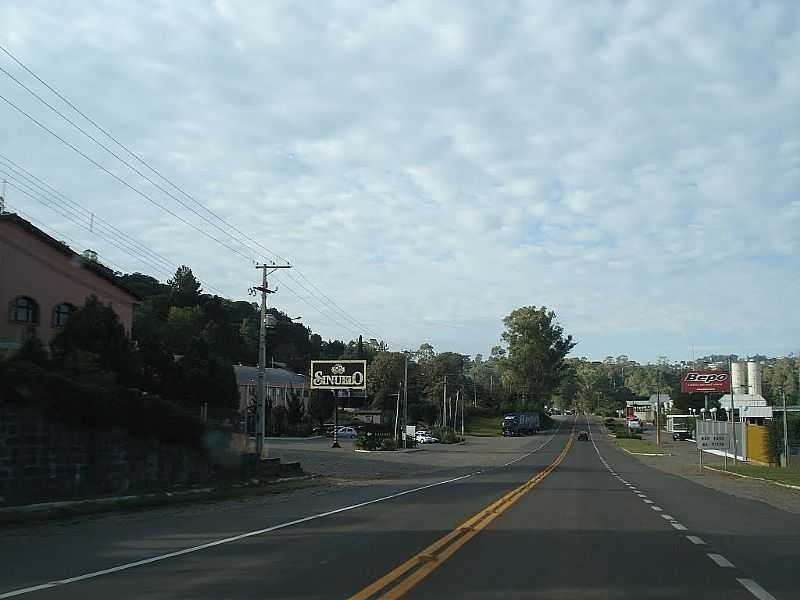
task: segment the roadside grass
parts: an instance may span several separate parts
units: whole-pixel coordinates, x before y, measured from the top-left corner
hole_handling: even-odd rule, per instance
[[[501,436],[501,423],[502,417],[498,416],[472,416],[465,427],[465,433],[469,435],[487,437],[497,437]]]
[[[169,506],[212,503],[235,500],[245,500],[260,496],[279,494],[319,484],[311,477],[305,476],[283,481],[267,482],[256,484],[225,485],[206,491],[185,494],[177,493],[158,493],[136,498],[127,498],[105,502],[87,500],[78,504],[56,507],[33,511],[21,509],[0,512],[0,526],[9,526],[52,521],[92,515],[116,512],[132,512]]]
[[[618,446],[627,450],[632,453],[653,454],[666,454],[665,449],[649,442],[643,440],[619,438],[614,441]]]
[[[793,466],[788,469],[784,468],[750,465],[739,465],[733,466],[729,464],[728,471],[743,475],[754,477],[758,477],[772,481],[793,485],[800,486],[800,466]]]

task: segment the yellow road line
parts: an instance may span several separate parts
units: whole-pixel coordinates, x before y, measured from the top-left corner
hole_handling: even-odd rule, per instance
[[[351,597],[351,600],[367,600],[382,591],[387,590],[379,597],[383,600],[393,600],[401,597],[437,568],[471,539],[545,478],[563,462],[572,446],[575,433],[574,427],[564,448],[555,460],[532,478],[494,502],[441,538],[408,560]],[[385,589],[396,583],[391,589]]]

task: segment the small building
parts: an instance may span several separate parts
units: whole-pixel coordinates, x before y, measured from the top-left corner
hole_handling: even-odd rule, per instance
[[[744,420],[752,424],[763,425],[765,419],[772,418],[772,407],[769,406],[765,398],[759,394],[740,394],[734,393],[731,400],[731,394],[725,394],[719,400],[720,406],[729,414],[731,410],[731,401],[733,400],[734,421]]]
[[[265,372],[265,401],[266,405],[288,407],[288,400],[290,396],[299,394],[303,399],[305,408],[308,409],[307,378],[303,375],[297,374],[287,369],[279,367],[266,367]],[[258,367],[252,366],[234,365],[234,371],[236,376],[240,400],[240,412],[244,414],[249,404],[257,399]]]
[[[18,349],[28,337],[37,336],[46,346],[65,324],[74,310],[82,306],[89,295],[95,295],[102,303],[110,306],[118,316],[127,334],[131,333],[134,305],[142,299],[121,284],[113,271],[99,262],[95,253],[89,250],[80,255],[64,243],[55,239],[26,220],[13,213],[1,213],[0,218],[0,305],[6,308],[5,315],[0,315],[0,352]]]

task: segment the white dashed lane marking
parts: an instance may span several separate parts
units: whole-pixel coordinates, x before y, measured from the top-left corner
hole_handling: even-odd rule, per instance
[[[749,591],[753,596],[759,600],[776,600],[775,597],[770,594],[756,582],[753,579],[737,578],[737,581]]]
[[[687,527],[676,521],[675,517],[661,512],[664,510],[660,506],[654,505],[653,501],[649,500],[638,488],[615,473],[602,456],[592,436],[592,442],[596,452],[604,465],[615,478],[625,485],[634,493],[647,504],[671,525],[675,529],[681,531],[688,531]],[[758,600],[777,600],[755,581],[751,579],[743,578],[736,578],[738,582],[754,596]],[[716,563],[719,567],[726,568],[735,568],[735,566],[721,554],[713,553],[707,553],[707,556]],[[694,545],[706,545],[706,542],[700,537],[693,535],[685,535],[686,539]],[[590,436],[591,434],[591,427],[589,426]]]
[[[700,537],[692,535],[687,535],[686,538],[692,543],[696,545],[705,545],[705,542]]]
[[[719,554],[713,553],[707,553],[708,557],[712,559],[719,567],[726,568],[735,568],[733,564],[723,556]]]

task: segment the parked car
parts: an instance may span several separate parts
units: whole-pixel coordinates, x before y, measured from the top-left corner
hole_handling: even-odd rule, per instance
[[[588,441],[589,439],[588,432],[586,431],[580,431],[578,434],[577,439],[580,441]]]
[[[440,440],[434,437],[427,433],[422,433],[418,432],[416,435],[416,442],[420,444],[434,443],[438,443]]]
[[[343,426],[338,428],[337,433],[337,438],[344,438],[355,439],[357,436],[357,431],[355,427],[349,426]]]

